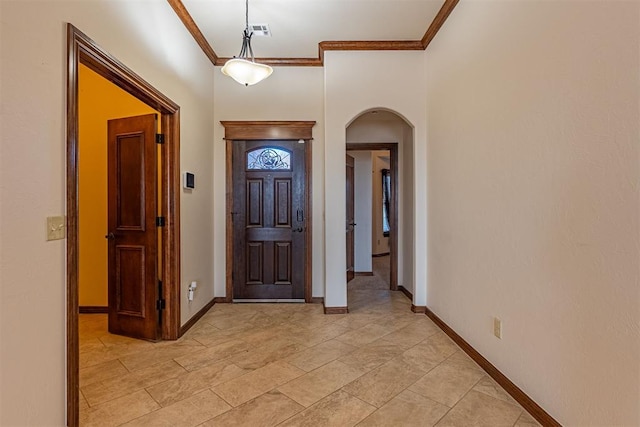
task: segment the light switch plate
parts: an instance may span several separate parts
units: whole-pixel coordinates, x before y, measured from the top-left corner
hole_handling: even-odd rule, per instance
[[[47,217],[47,241],[64,239],[66,236],[66,220],[65,216],[56,216],[52,217]]]

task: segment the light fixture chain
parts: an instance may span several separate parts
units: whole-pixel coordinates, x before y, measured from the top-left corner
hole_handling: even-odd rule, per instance
[[[246,27],[247,32],[248,30],[248,0],[245,0],[245,13]]]
[[[243,42],[239,58],[251,59],[252,62],[255,62],[255,59],[251,45],[251,38],[254,33],[249,31],[248,20],[248,0],[245,0],[245,18],[246,24],[245,29],[243,33]]]

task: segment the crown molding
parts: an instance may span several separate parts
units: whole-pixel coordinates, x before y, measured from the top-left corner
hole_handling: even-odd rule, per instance
[[[318,44],[319,57],[315,58],[255,58],[261,63],[273,66],[319,67],[324,66],[324,51],[359,51],[376,50],[380,51],[399,50],[425,50],[460,0],[445,0],[442,6],[421,40],[391,41],[323,41]],[[182,22],[214,66],[221,66],[231,59],[218,57],[187,10],[181,0],[167,0]]]
[[[424,35],[421,41],[422,48],[426,50],[426,49],[437,33],[444,24],[446,20],[457,4],[458,4],[459,0],[445,0],[443,5],[437,14],[427,30]]]
[[[206,39],[181,0],[167,0],[171,7],[193,37],[204,53],[215,66],[219,58],[211,46]]]
[[[325,51],[360,51],[375,50],[379,51],[398,50],[423,50],[422,46],[420,41],[324,41],[319,43],[319,61],[324,65],[324,55]]]

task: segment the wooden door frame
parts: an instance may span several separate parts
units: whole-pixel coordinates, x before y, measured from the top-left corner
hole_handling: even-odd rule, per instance
[[[397,276],[398,266],[398,199],[397,195],[398,191],[398,143],[346,143],[346,151],[371,151],[388,150],[390,153],[390,166],[392,177],[391,199],[390,203],[392,208],[389,214],[390,231],[389,235],[390,257],[390,289],[394,291],[398,290]]]
[[[81,63],[127,92],[161,113],[161,126],[166,141],[162,147],[161,182],[163,195],[160,209],[166,225],[162,228],[162,264],[163,296],[167,306],[161,315],[161,335],[163,339],[178,339],[180,330],[180,205],[180,184],[179,155],[180,151],[179,126],[180,107],[99,46],[91,39],[71,24],[67,24],[67,80],[66,125],[67,154],[66,158],[67,226],[66,274],[67,290],[66,327],[67,331],[67,426],[79,425],[79,349],[78,322],[78,285],[79,253],[78,232],[79,206],[78,187],[78,133],[79,129],[78,110],[78,70]]]
[[[305,257],[304,298],[306,303],[312,302],[312,290],[311,286],[312,274],[312,172],[312,129],[316,122],[312,121],[220,121],[225,129],[226,155],[226,296],[215,300],[229,303],[233,301],[233,255],[234,248],[232,215],[233,199],[233,168],[232,157],[234,141],[265,140],[305,140],[305,209],[307,219],[305,230]]]

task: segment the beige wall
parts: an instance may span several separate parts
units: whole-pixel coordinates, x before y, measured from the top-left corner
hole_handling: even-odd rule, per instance
[[[182,197],[182,238],[189,243],[182,246],[183,279],[199,278],[204,284],[192,307],[195,311],[212,297],[212,195],[210,161],[212,157],[213,68],[166,2],[66,1],[16,1],[4,0],[0,3],[1,123],[2,141],[0,161],[0,347],[0,426],[65,425],[65,324],[66,302],[65,240],[46,242],[45,237],[46,216],[65,214],[65,158],[66,22],[72,22],[104,48],[181,106],[181,167],[195,170],[199,188],[187,197]]]
[[[278,67],[268,79],[255,86],[245,87],[223,75],[218,67],[212,71],[216,89],[214,97],[215,107],[214,121],[215,133],[213,165],[215,190],[214,199],[215,256],[214,260],[216,296],[226,296],[225,283],[226,260],[225,247],[225,200],[226,195],[225,178],[225,155],[224,128],[219,121],[254,120],[290,120],[317,121],[313,128],[312,157],[313,227],[312,246],[313,255],[312,264],[312,296],[317,297],[324,296],[324,205],[323,201],[324,187],[324,119],[323,102],[324,74],[322,68],[310,67]]]
[[[226,296],[225,283],[226,260],[225,249],[225,157],[224,128],[219,121],[232,120],[315,120],[317,123],[313,130],[313,259],[312,296],[327,298],[327,289],[335,290],[335,294],[328,297],[327,306],[346,306],[346,283],[344,275],[345,253],[344,233],[335,231],[344,228],[344,160],[346,128],[361,113],[373,107],[390,109],[402,115],[410,122],[419,126],[421,136],[425,132],[426,104],[424,97],[415,97],[416,93],[425,93],[424,70],[424,52],[327,52],[333,59],[326,58],[325,68],[291,67],[278,67],[269,79],[249,88],[240,85],[221,74],[217,67],[214,76],[215,92],[214,96],[215,108],[214,118],[215,134],[213,163],[214,177],[214,248],[215,296]],[[372,75],[370,64],[394,59],[415,74],[415,79],[398,81],[391,70],[378,68]],[[397,123],[393,128],[365,142],[389,142],[385,135],[395,135],[395,143],[404,140],[408,132]],[[408,271],[412,283],[414,275],[422,285],[416,297],[423,300],[426,296],[426,266],[422,263],[420,272]],[[368,88],[379,80],[385,80],[384,90],[374,96]],[[339,107],[331,109],[332,118],[340,117],[339,121],[330,125],[326,119],[328,102]],[[416,224],[426,232],[426,207],[420,210],[422,222]],[[426,258],[426,243],[423,239],[418,244],[422,256]],[[418,198],[426,204],[426,195],[423,191]],[[332,218],[332,229],[328,229],[327,218]],[[363,69],[367,70],[367,79],[361,79]],[[343,218],[339,226],[335,220],[338,215]],[[426,145],[423,140],[419,150],[425,151]],[[333,136],[330,141],[325,135],[330,131]],[[427,179],[423,167],[421,179]],[[325,187],[334,189],[325,194]],[[325,241],[334,243],[325,247]]]
[[[106,238],[108,214],[107,207],[107,120],[146,114],[158,114],[153,109],[83,65],[79,69],[78,107],[79,125],[79,157],[78,170],[79,174],[78,185],[80,219],[79,224],[79,276],[78,280],[79,306],[108,306],[108,288],[107,283],[108,273],[107,252],[108,246]]]
[[[414,193],[419,190],[423,195],[426,185],[416,185],[414,172],[416,168],[423,171],[425,170],[424,158],[414,154],[414,130],[404,122],[402,128],[402,142],[399,146],[399,161],[400,167],[398,179],[398,202],[399,206],[398,219],[398,233],[399,237],[398,252],[398,284],[414,294],[415,283],[420,283],[420,288],[426,291],[426,283],[420,282],[414,282],[414,273],[416,254],[414,249],[417,245],[426,245],[426,234],[416,235],[414,222],[415,218],[426,222],[426,215],[422,213],[415,214]]]
[[[564,426],[640,426],[640,200],[639,196],[640,2],[545,2],[475,1],[460,2],[427,51],[428,103],[429,283],[427,305]],[[492,316],[503,319],[503,340],[492,336]]]
[[[325,164],[325,187],[335,189],[325,193],[325,206],[340,206],[345,199],[344,188],[345,171],[342,159],[345,148],[347,126],[365,111],[376,109],[388,109],[401,116],[414,128],[414,162],[426,157],[426,102],[425,53],[420,51],[372,52],[342,52],[332,51],[325,53],[325,121],[326,125]],[[345,267],[345,235],[342,231],[345,219],[345,210],[327,210],[325,217],[325,240],[336,244],[325,248],[325,305],[332,307],[347,306]],[[417,259],[426,259],[426,169],[420,160],[421,168],[415,168],[415,183],[413,204],[415,211],[413,226],[416,235],[425,236],[425,240],[417,238],[412,249]],[[413,293],[415,305],[425,305],[426,295],[426,263],[417,263],[410,273],[416,285]],[[399,79],[396,71],[399,67],[406,73]],[[379,66],[393,62],[394,67]]]

